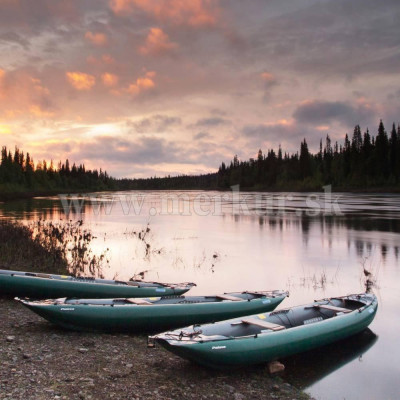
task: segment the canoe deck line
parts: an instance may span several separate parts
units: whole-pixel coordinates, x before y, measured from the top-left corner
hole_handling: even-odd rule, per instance
[[[371,294],[362,293],[354,295],[325,299],[303,306],[299,306],[266,313],[257,314],[218,322],[212,324],[196,325],[163,333],[149,337],[150,343],[155,342],[160,344],[168,350],[182,357],[206,366],[214,368],[226,368],[271,361],[328,344],[355,334],[367,328],[374,318],[378,307],[377,298]]]
[[[82,299],[66,298],[51,300],[40,300],[34,301],[16,298],[20,302],[34,312],[51,322],[67,329],[90,331],[118,331],[141,332],[152,332],[184,326],[190,324],[211,322],[251,314],[257,312],[265,312],[275,309],[289,294],[285,291],[276,290],[261,292],[238,292],[212,296],[173,296],[138,298],[96,299]]]
[[[166,283],[139,281],[126,281],[110,280],[87,277],[79,277],[63,275],[48,274],[6,270],[0,270],[0,293],[15,296],[37,298],[35,299],[66,297],[94,298],[135,297],[163,296],[174,295],[180,295],[191,289],[196,284],[187,282],[172,284]]]

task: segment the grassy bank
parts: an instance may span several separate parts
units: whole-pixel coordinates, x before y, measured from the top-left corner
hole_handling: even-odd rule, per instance
[[[92,252],[90,244],[93,239],[92,233],[83,227],[82,221],[62,221],[56,222],[39,220],[25,225],[16,221],[0,220],[0,265],[5,269],[11,269],[27,271],[45,272],[59,274],[86,275],[102,277],[102,267],[108,263],[106,250],[101,254],[96,256]]]
[[[58,252],[52,252],[47,248],[43,244],[39,239],[35,240],[32,236],[33,232],[32,227],[24,225],[14,221],[3,220],[0,223],[0,264],[2,268],[29,271],[33,271],[48,272],[64,274],[68,272],[68,264],[66,259]]]

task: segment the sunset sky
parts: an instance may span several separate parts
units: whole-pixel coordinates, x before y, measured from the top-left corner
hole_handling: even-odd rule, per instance
[[[375,134],[381,117],[389,130],[393,122],[400,123],[400,2],[396,0],[169,0],[0,0],[0,144],[13,149],[15,145],[31,153],[35,161],[41,159],[68,160],[94,168],[103,168],[115,177],[149,177],[215,171],[222,161],[229,161],[237,153],[240,159],[254,157],[259,149],[277,148],[280,143],[284,151],[297,151],[304,136],[313,150],[317,150],[320,138],[328,135],[342,142],[345,132],[352,133],[355,123]]]

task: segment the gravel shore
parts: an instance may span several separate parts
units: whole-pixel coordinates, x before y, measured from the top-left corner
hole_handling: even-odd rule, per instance
[[[147,337],[143,335],[125,335],[95,334],[64,331],[50,324],[11,299],[0,297],[0,313],[1,317],[0,338],[0,400],[22,399],[26,400],[69,399],[235,399],[308,399],[309,397],[289,384],[284,382],[277,376],[270,376],[265,365],[231,371],[212,371],[180,359],[161,348],[151,349],[146,348]]]

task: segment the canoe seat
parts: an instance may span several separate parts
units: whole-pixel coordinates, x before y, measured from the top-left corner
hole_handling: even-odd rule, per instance
[[[244,299],[239,297],[234,296],[226,294],[222,294],[220,295],[216,295],[216,298],[224,300],[237,301],[244,301]]]
[[[277,331],[285,329],[285,327],[284,326],[273,323],[267,321],[252,319],[242,319],[241,322],[245,324],[249,324],[258,326],[264,328],[269,329],[275,331]]]
[[[314,307],[318,309],[325,309],[330,310],[335,312],[339,312],[348,313],[353,311],[353,310],[345,308],[333,306],[328,304],[324,305],[315,305]]]
[[[141,298],[127,298],[126,301],[133,304],[140,305],[152,305],[154,304],[150,302]]]

